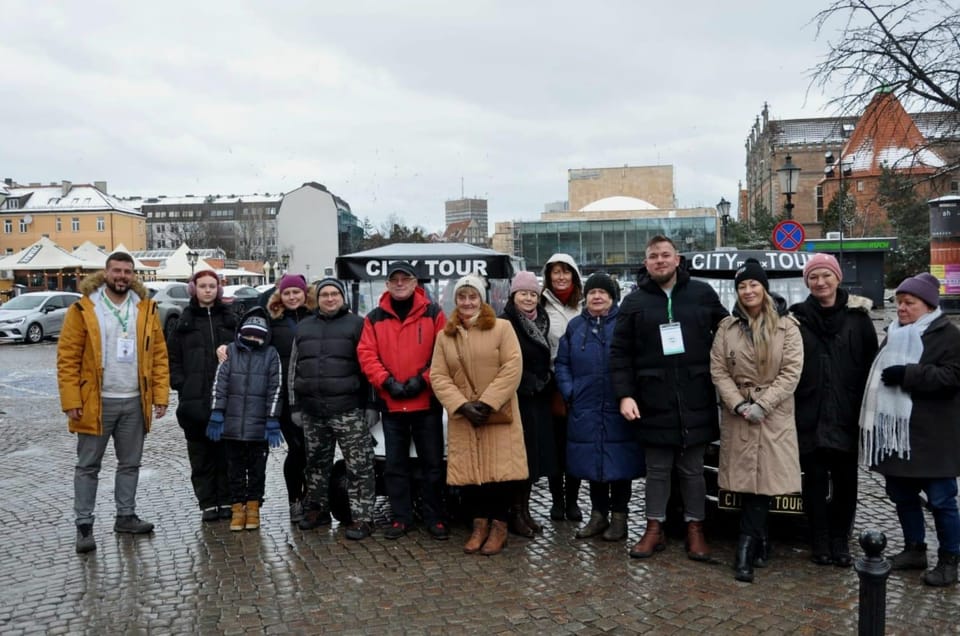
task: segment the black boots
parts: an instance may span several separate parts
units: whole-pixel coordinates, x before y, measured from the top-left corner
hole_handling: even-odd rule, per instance
[[[549,477],[549,485],[552,498],[551,517],[554,521],[568,520],[573,521],[581,521],[583,516],[578,504],[579,492],[582,481],[565,474]]]
[[[754,579],[754,554],[758,541],[753,537],[741,533],[735,553],[735,561],[734,565],[735,573],[735,579],[739,581],[752,583]]]
[[[853,560],[849,548],[849,540],[845,537],[840,538],[836,537],[830,540],[830,551],[831,561],[835,566],[847,568],[852,566]]]
[[[942,587],[956,584],[958,580],[958,554],[944,552],[942,549],[938,551],[938,562],[935,568],[923,574],[923,581],[927,586]]]
[[[907,543],[902,551],[890,558],[891,564],[893,570],[922,570],[927,568],[927,557],[926,553],[927,547],[926,543]]]

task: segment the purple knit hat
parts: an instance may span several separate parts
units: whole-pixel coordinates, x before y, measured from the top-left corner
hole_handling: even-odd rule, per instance
[[[896,289],[896,294],[905,293],[911,294],[925,302],[929,307],[936,308],[939,306],[939,297],[940,281],[930,273],[924,272],[913,277],[905,279]]]
[[[288,288],[295,287],[306,293],[307,287],[307,283],[305,277],[301,274],[286,273],[283,276],[276,288],[281,292]]]
[[[511,284],[510,291],[511,296],[518,291],[531,291],[540,294],[541,290],[540,285],[537,280],[536,275],[528,271],[519,271],[514,277]]]

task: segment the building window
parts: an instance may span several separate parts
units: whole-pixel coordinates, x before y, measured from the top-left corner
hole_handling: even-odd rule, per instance
[[[822,185],[816,185],[816,218],[818,222],[822,222],[824,213],[823,190]]]
[[[19,204],[19,199],[13,198],[11,198],[7,200],[7,206],[5,206],[9,209],[19,209],[20,205]]]
[[[62,232],[62,220],[59,216],[56,219],[56,232]]]
[[[50,235],[48,233],[44,233],[43,232],[42,237],[46,238],[50,238]]]
[[[105,231],[105,218],[101,216],[97,218],[96,225],[98,233],[99,232],[101,232]]]
[[[26,233],[28,228],[28,225],[24,219],[20,219],[19,224],[19,229],[20,233]]]
[[[59,198],[55,197],[51,197],[53,198],[48,199],[48,205],[55,205],[59,200]]]
[[[72,217],[71,225],[73,233],[74,232],[79,232],[80,230],[80,221],[79,217]]]
[[[856,185],[857,192],[863,192],[864,190],[864,183],[861,179],[857,181],[857,187]]]
[[[960,192],[960,181],[951,181],[950,186],[950,190],[952,193],[956,193]]]
[[[9,255],[14,253],[13,248],[6,248],[6,254]]]
[[[12,233],[12,220],[10,219],[5,219],[4,222],[4,233],[8,234]]]

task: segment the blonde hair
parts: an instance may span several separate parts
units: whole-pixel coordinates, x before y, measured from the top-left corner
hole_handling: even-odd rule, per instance
[[[737,305],[743,318],[747,323],[752,341],[756,352],[758,369],[761,374],[765,373],[768,365],[771,361],[770,345],[774,340],[780,317],[773,299],[764,287],[763,291],[764,300],[761,310],[756,317],[750,315],[740,301],[738,292]]]

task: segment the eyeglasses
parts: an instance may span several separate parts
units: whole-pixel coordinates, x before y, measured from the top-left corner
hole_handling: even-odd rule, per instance
[[[402,285],[412,281],[417,280],[413,277],[401,275],[395,275],[388,279],[389,283],[397,285]]]
[[[320,298],[328,299],[331,298],[335,298],[340,296],[340,292],[322,292],[318,294],[319,299]]]

